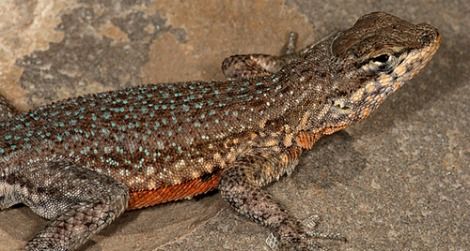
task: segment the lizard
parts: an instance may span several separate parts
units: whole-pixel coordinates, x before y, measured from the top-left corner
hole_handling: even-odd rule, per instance
[[[26,244],[26,250],[76,250],[95,234],[110,224],[125,211],[190,198],[218,188],[222,198],[235,211],[270,230],[281,248],[292,250],[319,250],[318,238],[339,239],[337,235],[311,231],[298,219],[294,217],[263,188],[268,185],[292,173],[302,153],[312,148],[316,141],[323,136],[331,134],[368,117],[385,99],[424,68],[438,49],[441,37],[437,29],[429,24],[413,24],[385,12],[373,12],[359,18],[352,27],[335,33],[300,50],[296,50],[296,33],[290,34],[284,55],[276,56],[261,54],[234,55],[223,61],[222,68],[228,79],[223,81],[195,81],[176,83],[152,84],[70,98],[20,113],[0,94],[0,208],[4,209],[22,203],[49,222]]]

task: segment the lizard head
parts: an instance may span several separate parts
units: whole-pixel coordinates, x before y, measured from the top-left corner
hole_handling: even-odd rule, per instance
[[[336,66],[336,73],[333,80],[332,115],[341,116],[347,116],[354,121],[365,118],[389,95],[398,89],[406,81],[410,79],[426,66],[438,48],[441,40],[437,29],[427,24],[413,24],[386,13],[380,12],[374,12],[360,18],[353,27],[337,34],[331,45],[331,53]]]

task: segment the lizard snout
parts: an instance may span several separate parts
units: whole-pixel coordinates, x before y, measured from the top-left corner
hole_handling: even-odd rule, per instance
[[[438,30],[434,27],[428,24],[423,23],[418,25],[423,31],[421,36],[420,39],[421,43],[426,46],[435,43],[440,43],[441,37]]]

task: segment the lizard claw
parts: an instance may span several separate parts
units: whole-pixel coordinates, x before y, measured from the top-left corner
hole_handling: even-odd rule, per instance
[[[272,249],[272,250],[276,250],[279,249],[280,243],[278,238],[272,233],[270,233],[268,237],[267,237],[265,241],[268,247]]]
[[[321,220],[319,215],[312,215],[306,218],[302,221],[302,225],[308,230],[312,230],[316,228],[320,224],[320,220]]]
[[[320,224],[320,216],[316,215],[312,215],[303,220],[302,223],[303,227],[304,226],[306,230],[306,234],[310,237],[312,237],[318,239],[322,239],[335,240],[340,241],[347,242],[347,238],[342,235],[338,233],[329,233],[319,232],[314,229]]]
[[[318,239],[322,239],[333,240],[338,241],[347,242],[347,238],[342,235],[338,233],[332,233],[314,232],[307,232],[306,234],[310,237]]]

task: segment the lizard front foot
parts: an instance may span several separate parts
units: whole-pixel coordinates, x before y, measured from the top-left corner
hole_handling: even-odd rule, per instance
[[[319,232],[313,229],[318,225],[318,219],[316,216],[315,219],[307,219],[302,223],[304,224],[287,222],[282,224],[277,230],[276,232],[270,234],[266,240],[266,244],[273,250],[282,250],[305,251],[312,251],[327,250],[317,243],[318,238],[319,239],[336,240],[346,242],[346,238],[340,234],[336,233],[329,233]]]

